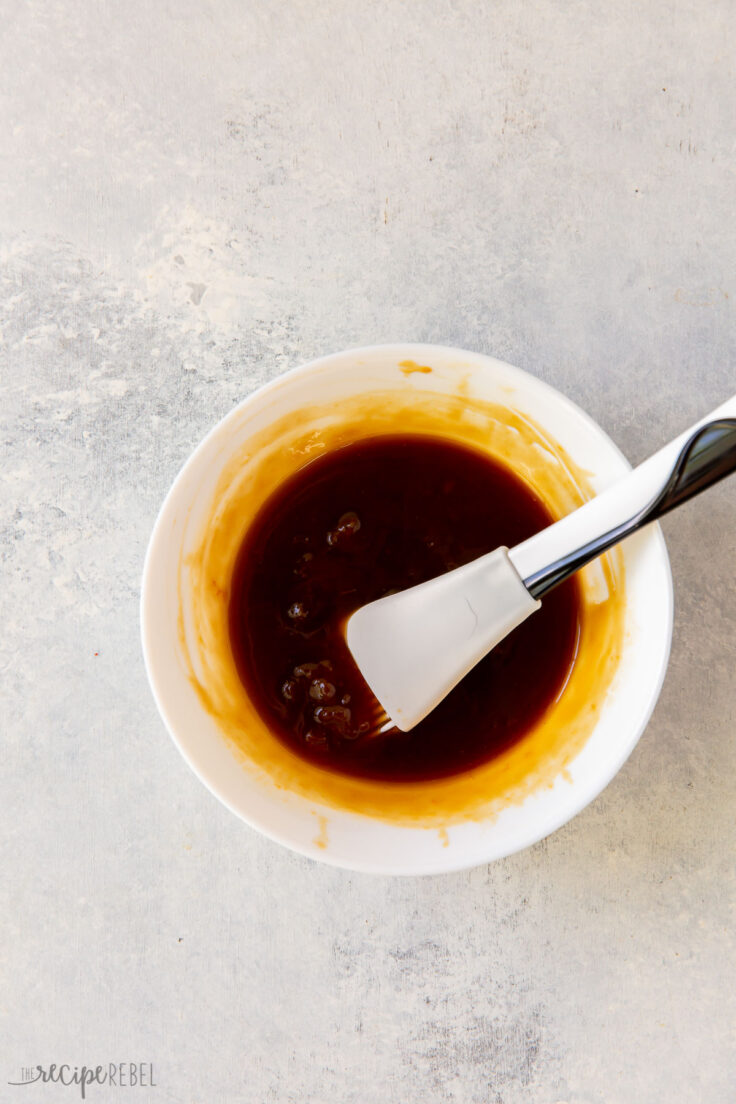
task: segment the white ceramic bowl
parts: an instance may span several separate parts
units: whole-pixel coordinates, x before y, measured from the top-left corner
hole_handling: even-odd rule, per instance
[[[212,512],[213,496],[234,453],[282,418],[324,401],[339,414],[341,403],[361,395],[386,392],[428,394],[462,390],[485,401],[509,405],[542,428],[588,476],[593,491],[599,492],[630,469],[627,461],[602,430],[577,406],[531,375],[489,357],[439,346],[386,344],[331,355],[293,370],[250,396],[207,435],[180,472],[157,518],[145,562],[141,606],[143,648],[148,674],[158,708],[177,747],[200,779],[228,808],[265,835],[307,856],[350,869],[389,874],[424,874],[461,869],[506,856],[536,842],[563,825],[600,793],[630,755],[654,708],[666,670],[672,630],[672,590],[669,563],[661,531],[655,524],[622,546],[626,585],[626,629],[616,674],[590,734],[563,771],[547,785],[487,816],[456,820],[446,826],[399,823],[338,808],[271,784],[261,771],[248,769],[201,700],[182,654],[182,625],[187,623],[187,598],[179,570],[201,534],[202,519]],[[399,368],[400,364],[431,366],[432,373]]]

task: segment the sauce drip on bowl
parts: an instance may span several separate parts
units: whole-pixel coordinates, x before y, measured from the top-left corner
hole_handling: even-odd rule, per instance
[[[444,439],[413,435],[368,438],[326,454],[306,465],[273,493],[249,527],[234,567],[229,612],[230,640],[237,668],[247,693],[273,734],[304,758],[344,774],[390,781],[424,780],[455,774],[485,762],[524,736],[563,690],[576,654],[580,620],[578,581],[571,579],[546,597],[540,609],[472,670],[432,714],[409,732],[370,733],[376,704],[345,643],[344,622],[355,609],[388,593],[420,583],[503,545],[514,546],[554,520],[532,489],[509,469],[480,451]]]

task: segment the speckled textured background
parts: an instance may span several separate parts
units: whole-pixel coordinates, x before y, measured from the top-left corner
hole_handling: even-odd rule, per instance
[[[0,0],[0,282],[2,341],[0,508],[3,784],[0,1099],[30,1103],[78,1099],[76,1088],[5,1086],[27,1064],[153,1061],[156,1090],[88,1089],[88,1100],[306,1104],[729,1104],[736,1099],[735,887],[736,665],[736,481],[722,485],[666,522],[678,602],[673,657],[659,707],[635,754],[604,794],[569,826],[528,852],[473,873],[415,881],[352,876],[292,856],[240,824],[192,776],[164,732],[146,683],[137,632],[141,560],[157,509],[178,468],[207,429],[256,386],[302,360],[351,345],[394,339],[437,341],[489,352],[537,373],[589,409],[635,462],[736,390],[734,246],[734,72],[736,12],[729,0],[598,4],[584,0],[288,3]]]

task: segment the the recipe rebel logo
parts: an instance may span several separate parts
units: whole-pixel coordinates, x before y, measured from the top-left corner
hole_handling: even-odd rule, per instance
[[[157,1088],[152,1062],[122,1062],[101,1064],[94,1066],[62,1064],[38,1065],[20,1068],[20,1079],[8,1080],[8,1086],[21,1087],[33,1084],[58,1084],[77,1087],[82,1100],[87,1099],[87,1089],[94,1086],[104,1086],[118,1088]]]

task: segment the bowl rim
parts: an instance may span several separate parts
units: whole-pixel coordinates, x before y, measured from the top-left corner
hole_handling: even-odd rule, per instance
[[[538,376],[487,354],[451,346],[417,342],[389,342],[353,347],[317,357],[293,367],[251,391],[207,432],[179,469],[157,513],[144,558],[140,600],[141,639],[145,669],[157,709],[174,744],[196,776],[223,805],[256,831],[289,850],[334,867],[370,874],[416,876],[461,871],[514,854],[548,837],[575,817],[607,787],[626,762],[651,719],[665,679],[671,649],[674,613],[674,599],[671,567],[662,530],[657,522],[633,539],[647,538],[658,561],[665,587],[664,645],[655,678],[649,679],[649,694],[636,725],[632,725],[628,738],[617,745],[617,752],[597,779],[575,786],[576,799],[565,802],[558,817],[551,817],[542,834],[530,826],[529,833],[520,832],[516,844],[489,850],[483,859],[456,854],[423,865],[380,862],[332,855],[329,848],[318,854],[306,840],[300,841],[251,815],[227,796],[176,729],[157,677],[155,661],[155,628],[150,613],[148,597],[152,583],[153,563],[164,520],[180,486],[194,469],[214,438],[247,409],[287,386],[291,381],[342,360],[382,354],[400,360],[418,360],[432,357],[453,358],[501,366],[508,377],[516,377],[523,386],[530,381],[540,394],[547,391],[558,407],[563,407],[605,444],[627,470],[632,468],[630,462],[601,426],[574,401]]]

